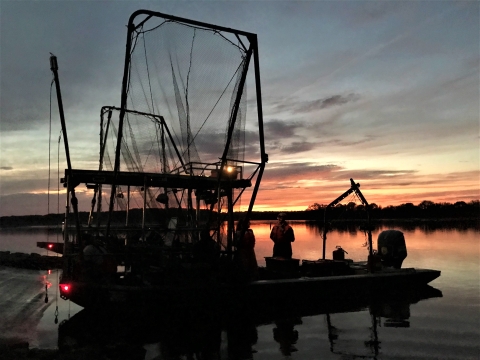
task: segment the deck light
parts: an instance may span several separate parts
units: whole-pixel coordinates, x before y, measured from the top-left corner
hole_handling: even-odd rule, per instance
[[[225,179],[229,179],[233,180],[237,179],[239,171],[239,167],[231,166],[227,166],[223,168],[221,177]],[[217,177],[217,179],[220,175],[220,173],[219,169],[213,169],[212,168],[210,177]]]

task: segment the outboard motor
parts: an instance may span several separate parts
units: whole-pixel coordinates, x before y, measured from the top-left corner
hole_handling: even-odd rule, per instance
[[[393,267],[400,270],[403,261],[407,256],[407,252],[405,240],[404,236],[402,232],[397,230],[385,230],[380,233],[378,237],[377,243],[378,247],[378,254],[380,255],[382,264],[385,266]]]
[[[341,260],[341,261],[345,260],[345,253],[349,254],[345,250],[340,247],[342,246],[336,246],[336,250],[334,250],[332,254],[333,258],[333,260]]]

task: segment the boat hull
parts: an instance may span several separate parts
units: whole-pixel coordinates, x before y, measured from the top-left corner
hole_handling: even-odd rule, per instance
[[[229,304],[233,302],[246,306],[250,304],[261,305],[289,306],[308,301],[316,301],[327,302],[366,298],[374,298],[395,291],[402,291],[423,286],[440,276],[441,272],[437,270],[407,268],[403,269],[362,274],[318,277],[305,277],[288,279],[266,280],[259,280],[248,283],[222,284],[214,282],[199,283],[187,286],[165,286],[143,285],[132,286],[112,284],[100,284],[85,282],[63,280],[60,289],[63,298],[68,299],[85,308],[118,307],[143,308],[161,307],[167,309],[188,306],[207,306],[211,304]],[[65,283],[70,286],[67,292],[64,288]]]

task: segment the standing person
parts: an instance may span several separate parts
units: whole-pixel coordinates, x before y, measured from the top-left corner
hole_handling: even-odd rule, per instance
[[[246,219],[242,218],[238,221],[235,235],[236,241],[237,254],[236,255],[240,269],[244,276],[249,280],[254,280],[257,276],[258,267],[255,253],[254,249],[255,245],[255,237],[252,229],[250,229],[250,221]]]
[[[273,257],[279,257],[287,259],[292,259],[292,248],[291,243],[295,240],[293,228],[285,221],[286,215],[285,213],[280,213],[277,217],[278,222],[273,228],[271,232],[270,237],[274,243],[273,252]]]

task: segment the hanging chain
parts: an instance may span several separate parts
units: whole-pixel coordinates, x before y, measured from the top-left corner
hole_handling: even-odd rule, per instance
[[[55,318],[54,323],[57,324],[58,324],[58,316],[59,314],[58,307],[57,305],[55,311],[54,315],[55,313]]]
[[[45,275],[45,303],[48,303],[48,287],[47,282],[48,284],[47,278]]]

